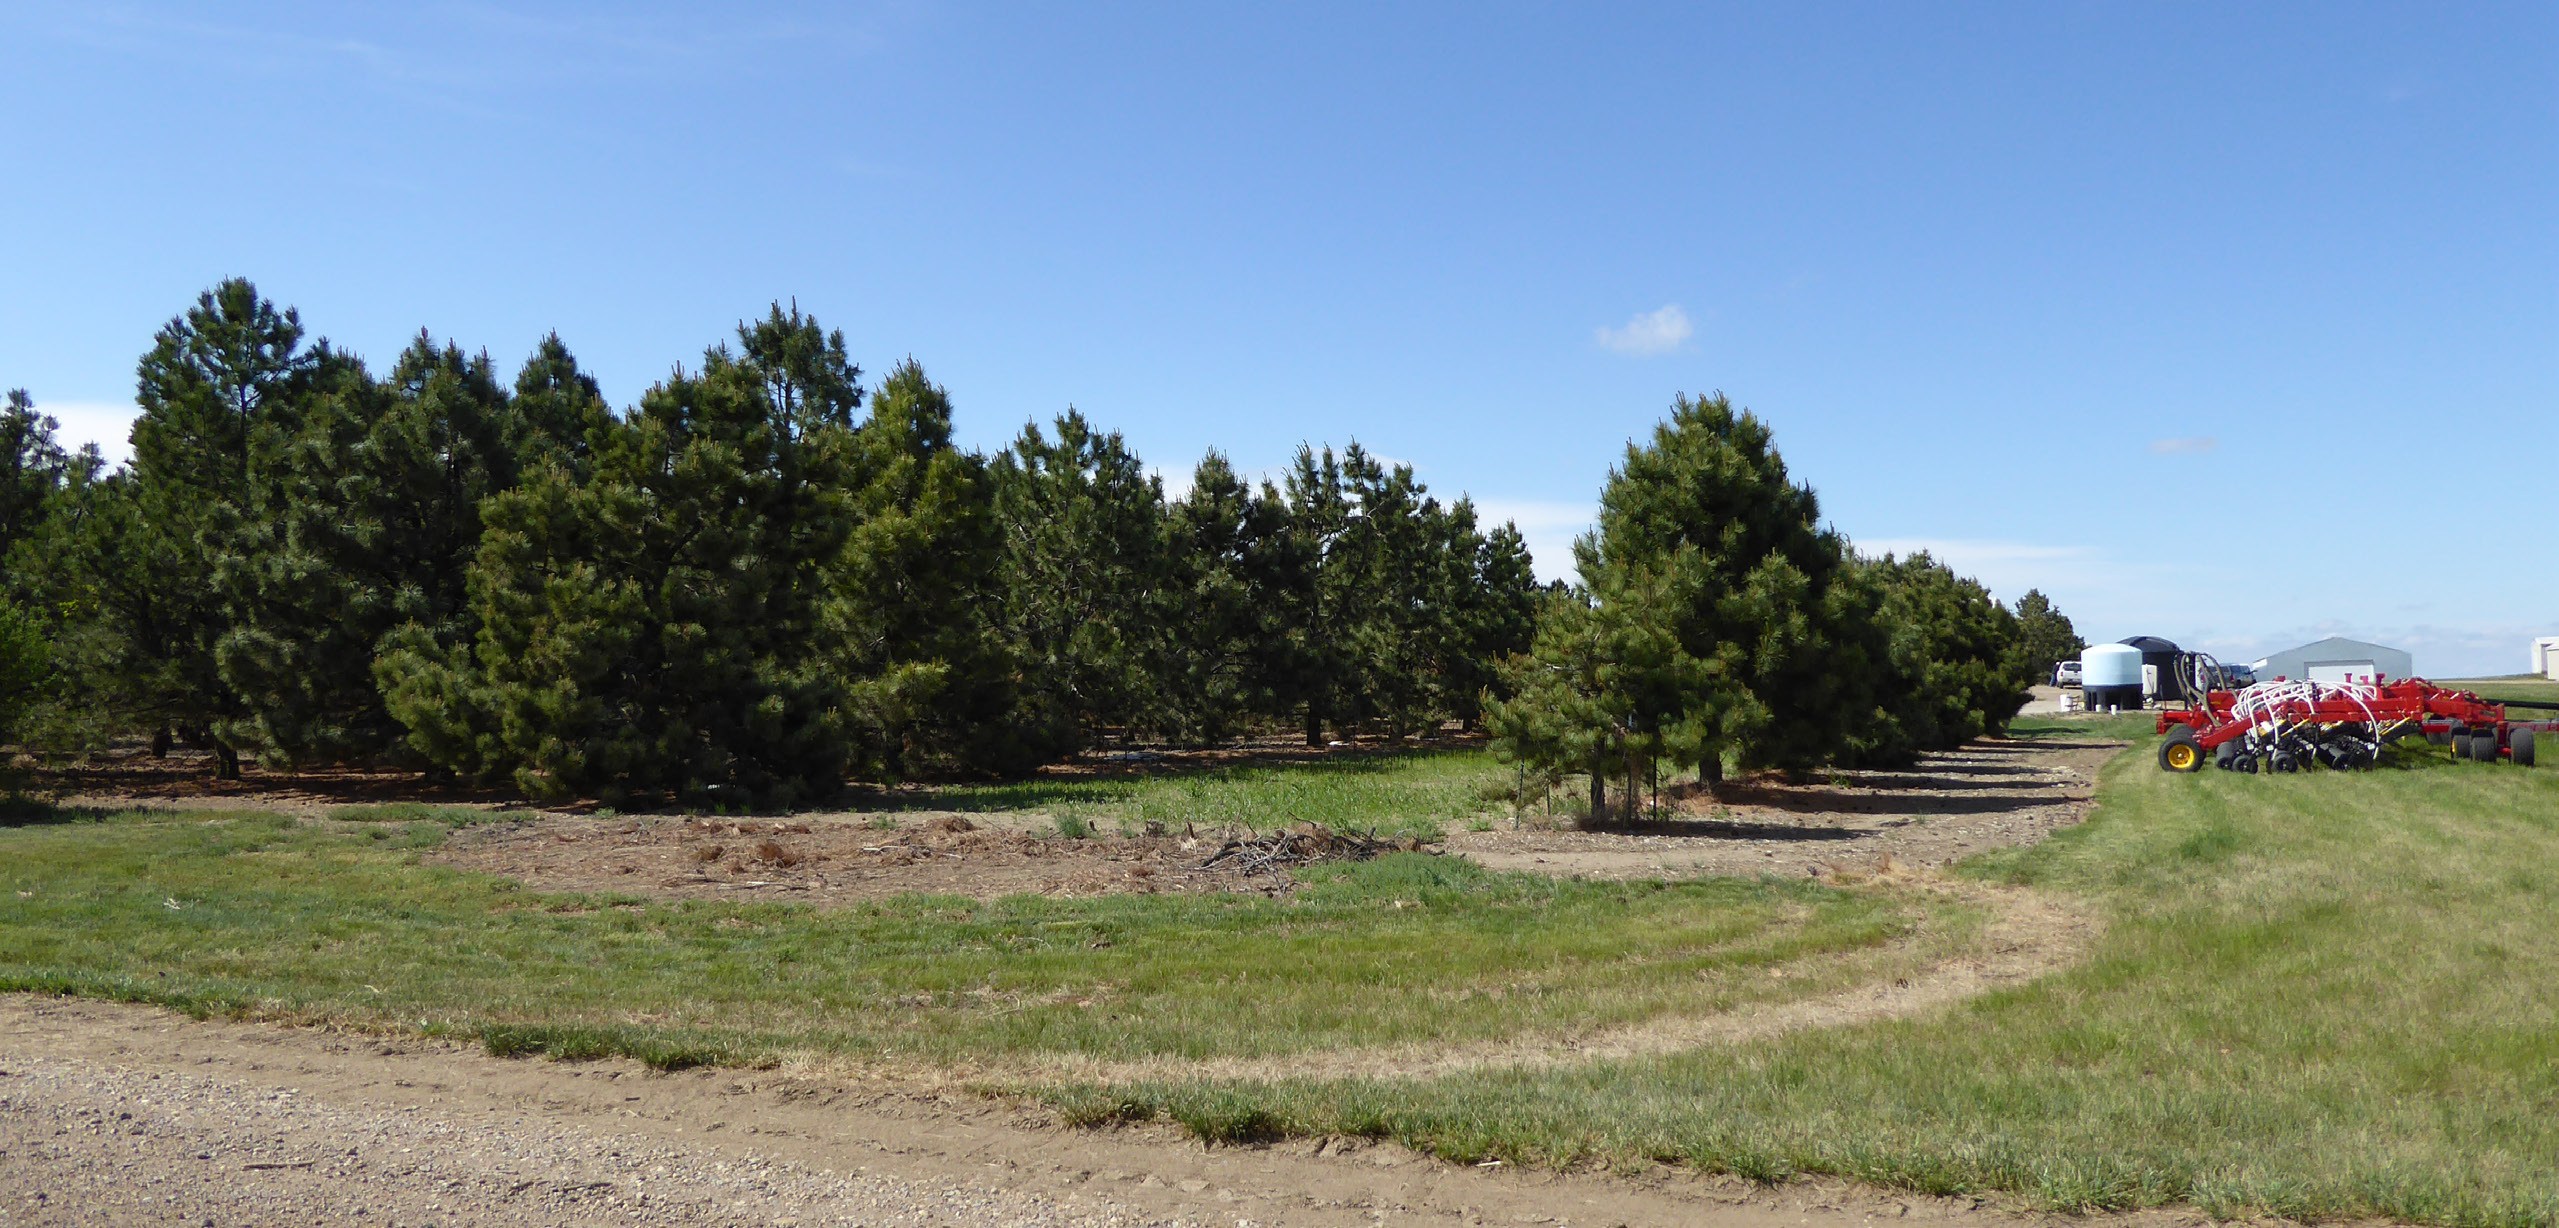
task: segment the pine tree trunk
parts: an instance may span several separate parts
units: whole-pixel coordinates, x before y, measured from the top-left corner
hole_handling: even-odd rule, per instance
[[[1630,748],[1626,756],[1625,771],[1625,787],[1623,791],[1623,822],[1631,827],[1638,819],[1637,807],[1640,799],[1640,791],[1637,784],[1637,765]]]
[[[239,755],[236,749],[225,744],[217,743],[215,749],[217,764],[217,780],[238,780],[242,778]]]
[[[1709,799],[1714,797],[1723,778],[1723,764],[1720,750],[1710,750],[1702,760],[1700,766],[1700,783]]]
[[[1596,828],[1606,824],[1606,777],[1601,765],[1594,763],[1590,773],[1590,789],[1588,826]]]
[[[1305,733],[1306,745],[1310,747],[1320,747],[1324,744],[1323,735],[1323,714],[1320,706],[1310,700],[1305,709]]]
[[[169,726],[164,723],[159,728],[151,741],[151,756],[155,759],[165,759],[173,747],[174,735]]]

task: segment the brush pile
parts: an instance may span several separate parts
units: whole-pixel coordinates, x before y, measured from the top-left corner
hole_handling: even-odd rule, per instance
[[[1306,823],[1260,835],[1228,840],[1200,864],[1199,869],[1222,868],[1248,875],[1275,871],[1284,867],[1331,861],[1365,861],[1388,852],[1420,850],[1423,842],[1418,839],[1398,840],[1336,832],[1320,824]]]

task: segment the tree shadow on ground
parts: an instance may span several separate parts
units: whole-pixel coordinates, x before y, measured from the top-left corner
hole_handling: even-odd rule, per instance
[[[133,814],[144,807],[63,806],[48,800],[22,795],[0,796],[0,828],[16,828],[101,822],[112,816]]]

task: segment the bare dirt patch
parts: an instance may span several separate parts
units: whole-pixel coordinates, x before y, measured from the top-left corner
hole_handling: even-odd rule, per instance
[[[1609,880],[1771,874],[1792,877],[1870,873],[1887,863],[1927,870],[2000,847],[2034,843],[2085,818],[2099,768],[2123,743],[2094,739],[1981,740],[1957,751],[1931,754],[1909,771],[1836,771],[1798,782],[1771,773],[1724,784],[1710,797],[1691,781],[1665,791],[1663,819],[1593,831],[1543,829],[1536,820],[1498,822],[1491,831],[1454,831],[1446,847],[1492,868]]]
[[[620,893],[659,899],[779,899],[832,907],[918,892],[989,899],[1024,894],[1070,899],[1109,894],[1230,892],[1284,893],[1293,883],[1285,874],[1201,865],[1225,842],[1213,834],[1067,838],[969,816],[907,812],[892,816],[818,816],[786,820],[548,816],[458,831],[433,858],[441,864],[504,875],[540,891]]]

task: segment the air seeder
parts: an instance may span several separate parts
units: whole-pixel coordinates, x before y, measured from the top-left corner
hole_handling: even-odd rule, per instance
[[[2452,747],[2457,758],[2486,763],[2507,759],[2519,767],[2535,765],[2537,735],[2559,738],[2559,721],[2511,719],[2508,709],[2559,709],[2559,704],[2484,701],[2475,692],[2447,690],[2420,679],[2364,683],[2275,680],[2235,691],[2210,689],[2195,682],[2216,672],[2199,661],[2185,687],[2188,706],[2159,713],[2156,727],[2165,737],[2158,754],[2159,765],[2172,772],[2194,772],[2207,764],[2243,772],[2295,772],[2318,766],[2341,770],[2371,767],[2386,744],[2414,735]]]

